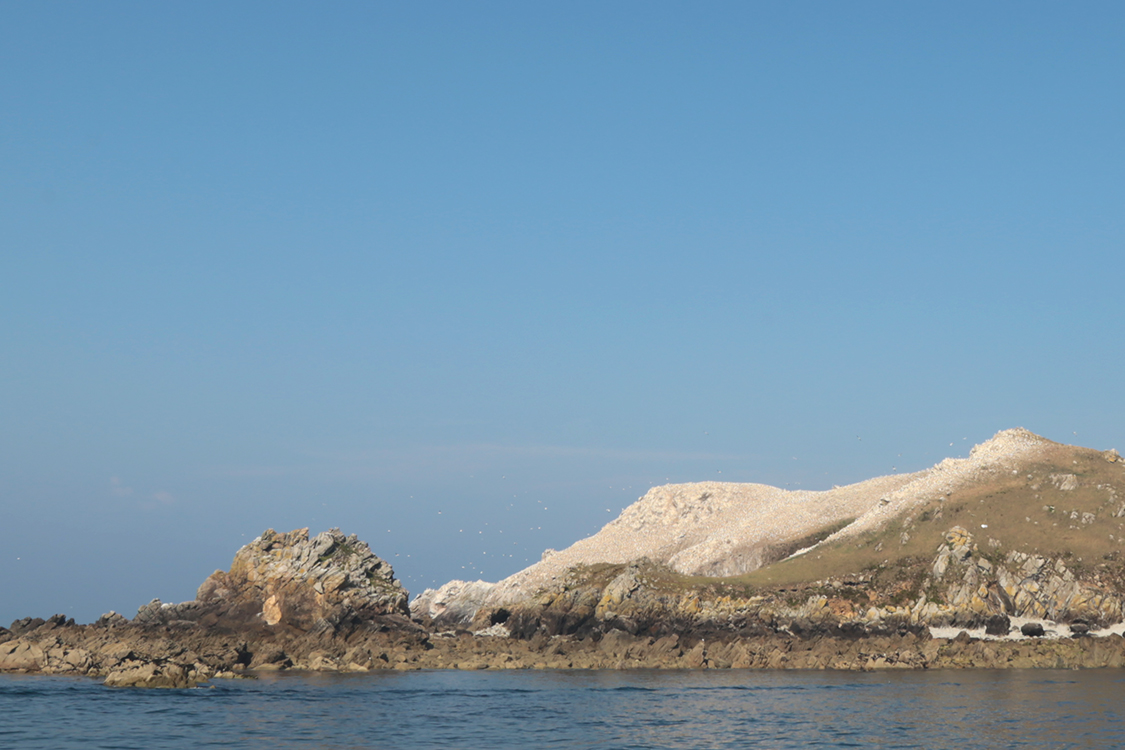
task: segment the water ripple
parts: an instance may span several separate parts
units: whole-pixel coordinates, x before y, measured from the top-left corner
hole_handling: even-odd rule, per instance
[[[0,747],[12,750],[94,748],[133,750],[196,748],[377,748],[381,750],[491,747],[500,750],[535,748],[698,749],[756,746],[775,748],[1025,748],[1118,747],[1125,725],[1117,699],[1125,682],[1123,670],[1094,670],[1083,672],[1003,671],[878,673],[731,671],[717,672],[431,672],[353,675],[269,674],[256,681],[220,681],[211,689],[139,691],[106,689],[89,679],[0,675]]]

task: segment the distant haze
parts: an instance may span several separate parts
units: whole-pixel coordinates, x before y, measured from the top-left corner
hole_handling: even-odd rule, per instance
[[[152,597],[179,602],[263,529],[343,528],[390,561],[412,595],[453,578],[498,580],[598,529],[655,484],[718,479],[814,490],[927,467],[1017,425],[1056,441],[1125,450],[1125,252],[1125,95],[1125,7],[1117,3],[907,6],[889,3],[243,4],[102,4],[6,3],[0,11],[0,565],[0,622],[61,612],[86,622],[113,608],[129,616]]]

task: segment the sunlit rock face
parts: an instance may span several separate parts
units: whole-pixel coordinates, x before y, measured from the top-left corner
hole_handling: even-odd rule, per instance
[[[474,632],[503,616],[511,633],[556,635],[612,626],[652,636],[689,624],[754,621],[771,629],[798,620],[804,633],[811,623],[826,633],[842,623],[856,632],[896,631],[901,627],[983,627],[1000,616],[1103,627],[1125,621],[1125,468],[1119,453],[1058,444],[1021,428],[1002,431],[972,449],[967,458],[947,458],[928,470],[876,478],[826,491],[789,491],[763,485],[710,482],[657,486],[596,533],[495,584],[453,582],[420,599],[416,612],[428,608],[431,617],[451,617]],[[732,591],[722,594],[707,591],[726,586]],[[631,569],[651,571],[639,577]]]
[[[496,584],[479,580],[474,582],[453,580],[436,589],[427,589],[411,603],[412,616],[423,621],[427,621],[438,630],[469,627],[478,611],[485,603]]]
[[[176,610],[185,609],[186,619],[235,628],[253,625],[290,627],[308,631],[338,629],[341,625],[373,622],[390,616],[409,617],[407,592],[395,578],[391,565],[375,555],[365,542],[334,529],[310,537],[306,528],[284,533],[268,530],[236,553],[229,572],[216,571],[200,587],[195,601],[171,607]],[[165,612],[164,620],[174,617],[178,612]],[[191,610],[198,610],[198,616],[191,616]]]

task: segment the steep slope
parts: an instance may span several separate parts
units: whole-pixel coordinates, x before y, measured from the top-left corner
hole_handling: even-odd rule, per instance
[[[1125,558],[1125,463],[1115,451],[1104,452],[1040,440],[1038,449],[1016,459],[980,451],[973,472],[965,473],[962,481],[933,496],[910,498],[880,505],[811,550],[745,576],[747,583],[781,585],[816,580],[846,572],[866,570],[894,571],[900,575],[919,561],[932,566],[953,527],[960,527],[976,541],[980,556],[996,562],[1015,554],[1066,561],[1074,571],[1112,568],[1119,558]]]
[[[1116,525],[1125,519],[1110,520],[1118,498],[1125,498],[1125,471],[1115,454],[1057,444],[1023,429],[1005,430],[973,449],[967,459],[947,459],[926,471],[878,478],[822,492],[792,492],[757,484],[701,483],[656,487],[595,534],[494,585],[479,582],[472,587],[474,602],[459,601],[460,581],[423,594],[412,607],[414,613],[439,617],[447,611],[452,624],[466,624],[479,607],[493,609],[510,606],[564,581],[576,567],[628,563],[642,558],[687,576],[719,577],[756,586],[778,586],[831,578],[845,573],[884,568],[923,582],[918,570],[932,564],[936,548],[953,525],[971,526],[992,557],[1010,551],[1056,558],[1065,553],[1085,559],[1109,553],[1125,532]]]

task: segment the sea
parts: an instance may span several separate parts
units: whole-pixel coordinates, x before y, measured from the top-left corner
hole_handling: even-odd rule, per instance
[[[271,673],[255,679],[215,681],[213,686],[182,690],[111,689],[87,678],[0,675],[0,747],[6,750],[92,748],[151,750],[159,748],[333,748],[396,749],[665,748],[669,749],[742,748],[1117,748],[1125,746],[1125,670],[968,670],[891,672],[697,671],[437,671],[346,674]]]

